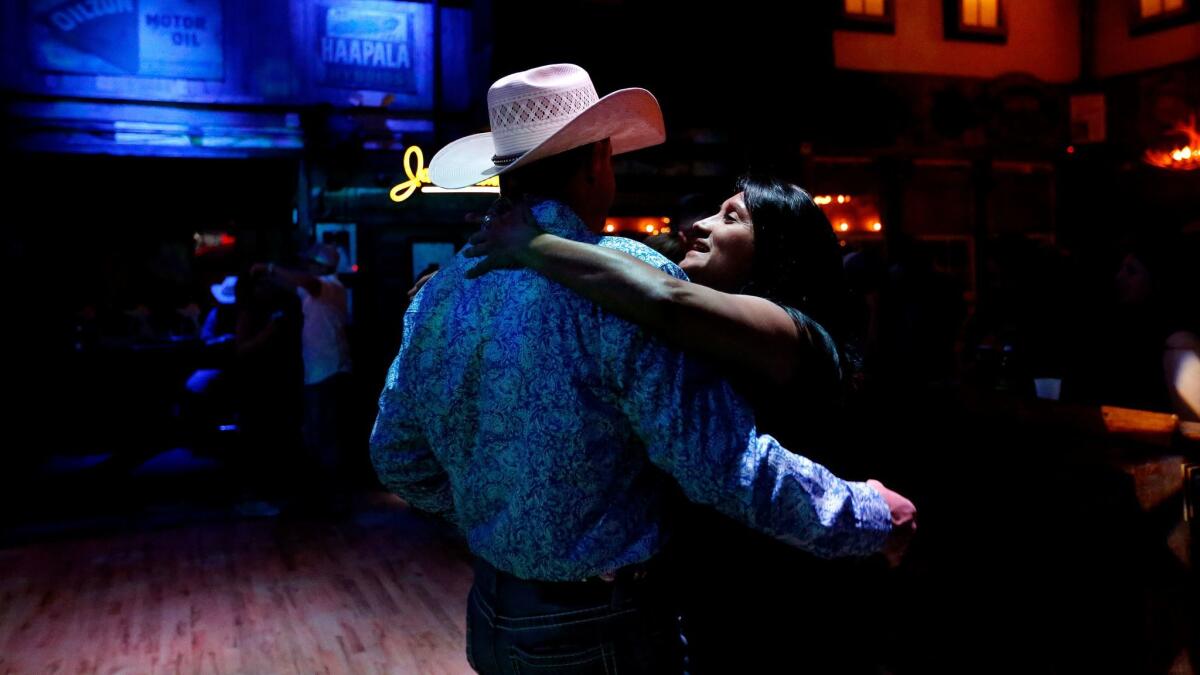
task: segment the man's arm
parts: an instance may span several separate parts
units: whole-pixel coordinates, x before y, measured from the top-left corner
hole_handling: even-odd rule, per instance
[[[320,278],[302,271],[286,269],[278,266],[273,263],[266,264],[262,263],[257,263],[250,268],[251,275],[265,274],[270,281],[292,288],[301,288],[314,297],[318,297],[322,289],[322,283]]]
[[[452,492],[448,476],[432,451],[418,422],[411,414],[412,402],[408,395],[402,363],[408,341],[407,334],[400,351],[389,370],[379,402],[379,411],[370,438],[370,451],[372,462],[383,485],[417,509],[441,516],[453,522],[457,522]]]
[[[711,506],[745,524],[822,557],[865,555],[883,551],[892,531],[892,510],[880,492],[865,483],[846,482],[819,465],[782,447],[773,437],[757,433],[751,408],[730,386],[707,369],[623,322],[614,321],[605,327],[606,362],[618,397],[635,430],[646,446],[651,461],[671,474],[691,501]]]

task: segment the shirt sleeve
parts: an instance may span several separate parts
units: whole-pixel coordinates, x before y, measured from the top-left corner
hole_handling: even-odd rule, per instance
[[[378,476],[385,487],[405,500],[415,508],[456,522],[453,494],[447,473],[431,449],[421,426],[412,414],[411,399],[407,398],[404,362],[409,341],[406,327],[406,334],[399,352],[389,369],[379,401],[379,410],[370,438],[370,455]]]
[[[865,483],[845,482],[820,465],[783,448],[772,436],[758,434],[750,406],[725,382],[704,365],[670,349],[627,322],[614,319],[603,327],[606,369],[616,395],[637,434],[645,444],[650,460],[673,476],[691,501],[711,506],[745,524],[822,557],[867,555],[881,550],[891,529],[890,511],[881,495]]]

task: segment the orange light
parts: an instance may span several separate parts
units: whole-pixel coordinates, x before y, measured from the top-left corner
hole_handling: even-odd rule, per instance
[[[667,227],[662,227],[664,228],[661,228],[660,232],[664,234],[668,234],[672,232],[671,228]]]
[[[1193,170],[1200,169],[1200,131],[1197,127],[1196,119],[1193,115],[1186,123],[1179,124],[1174,127],[1173,132],[1184,138],[1184,143],[1168,152],[1147,150],[1144,156],[1144,161],[1154,166],[1162,168],[1182,170]]]
[[[979,16],[980,24],[985,27],[995,28],[998,24],[998,4],[997,0],[980,0],[979,5]]]
[[[841,204],[845,203],[845,197],[842,195],[838,195],[837,197],[837,201],[840,205]]]
[[[839,231],[844,232],[848,232],[850,229],[849,223],[843,222],[838,225],[838,227]]]
[[[871,225],[871,230],[875,232],[880,232],[883,228],[881,223],[877,221]]]
[[[611,233],[615,232],[647,234],[657,234],[665,230],[664,224],[670,221],[670,218],[658,216],[611,216],[605,219],[606,227],[605,232]]]
[[[832,202],[832,197],[828,195],[821,195],[814,197],[814,203],[818,205],[826,205]]]
[[[672,220],[668,217],[664,217],[660,219],[663,224],[670,224]]]

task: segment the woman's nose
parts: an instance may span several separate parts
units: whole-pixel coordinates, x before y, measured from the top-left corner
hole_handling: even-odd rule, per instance
[[[691,223],[690,225],[685,226],[684,231],[685,234],[690,237],[702,237],[708,234],[712,230],[706,225],[707,219],[702,219]]]

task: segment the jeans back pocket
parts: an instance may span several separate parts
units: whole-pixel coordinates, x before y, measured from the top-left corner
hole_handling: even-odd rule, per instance
[[[567,652],[532,654],[514,646],[510,647],[510,655],[514,672],[519,674],[532,675],[609,675],[613,672],[612,665],[612,647],[606,643],[592,648]]]

